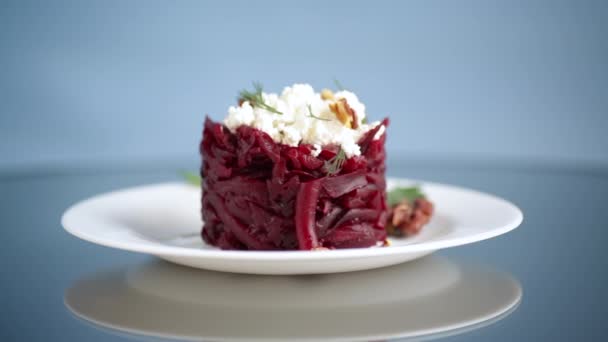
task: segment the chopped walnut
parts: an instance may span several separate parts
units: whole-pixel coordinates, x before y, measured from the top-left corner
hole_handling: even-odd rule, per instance
[[[332,100],[334,99],[334,95],[332,91],[328,89],[323,89],[320,94],[322,99],[325,100]]]
[[[329,105],[330,110],[334,113],[340,122],[349,128],[358,129],[358,122],[357,118],[356,113],[349,105],[346,99],[341,98],[334,102]]]
[[[397,204],[390,209],[389,220],[387,226],[387,231],[389,235],[398,236],[408,236],[416,234],[421,230],[423,226],[429,222],[434,210],[433,203],[424,198],[418,198],[412,203],[406,200]]]

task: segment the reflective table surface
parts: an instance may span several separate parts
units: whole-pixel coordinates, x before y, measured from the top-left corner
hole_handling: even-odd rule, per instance
[[[503,236],[473,244],[445,250],[413,262],[375,270],[340,274],[284,277],[241,275],[192,269],[163,262],[149,256],[111,249],[82,241],[64,232],[59,222],[62,213],[71,204],[92,195],[125,187],[180,179],[177,172],[186,165],[176,162],[141,164],[43,168],[0,172],[0,224],[2,276],[0,284],[3,311],[0,317],[0,341],[39,341],[62,340],[92,341],[165,340],[369,340],[532,341],[604,340],[608,335],[608,209],[608,170],[597,167],[535,163],[430,161],[394,161],[389,164],[389,175],[453,184],[492,193],[512,201],[524,211],[524,221],[521,227]]]

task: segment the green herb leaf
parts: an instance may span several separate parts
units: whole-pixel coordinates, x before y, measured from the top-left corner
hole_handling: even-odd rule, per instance
[[[200,175],[196,173],[187,171],[183,171],[181,172],[180,172],[182,177],[183,177],[185,182],[191,185],[200,186],[201,186],[201,183],[202,179]]]
[[[309,114],[309,117],[316,118],[314,119],[325,121],[331,121],[331,119],[322,118],[314,115],[312,112],[311,106],[309,103],[307,106]]]
[[[368,122],[367,116],[366,118],[365,116],[362,120],[362,124],[367,124]]]
[[[334,175],[340,172],[345,161],[346,161],[347,157],[344,151],[340,148],[336,155],[332,158],[329,160],[325,162],[325,169],[329,176],[330,175]]]
[[[388,204],[391,206],[398,204],[404,200],[408,200],[410,202],[414,202],[418,198],[423,198],[426,196],[422,192],[419,186],[415,186],[411,187],[399,187],[395,188],[388,192]]]
[[[337,90],[342,91],[346,90],[344,86],[342,85],[340,81],[335,78],[333,80],[335,85],[337,89]]]
[[[262,93],[263,93],[263,88],[262,84],[257,82],[253,82],[254,91],[244,90],[240,91],[238,99],[240,100],[247,101],[250,103],[252,107],[256,107],[261,108],[273,113],[281,115],[284,114],[275,108],[265,103]]]

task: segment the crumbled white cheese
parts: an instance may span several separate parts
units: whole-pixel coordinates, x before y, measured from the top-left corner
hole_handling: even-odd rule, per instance
[[[315,157],[319,156],[322,151],[322,146],[318,144],[314,144],[313,147],[313,151],[312,149],[311,154]]]
[[[380,124],[380,122],[364,124],[366,116],[364,104],[360,102],[354,93],[347,91],[339,91],[334,94],[335,99],[344,98],[350,107],[355,111],[358,122],[358,129],[348,128],[339,121],[329,107],[333,100],[324,100],[309,84],[295,84],[290,87],[286,87],[280,95],[272,93],[262,93],[264,103],[282,113],[278,114],[258,107],[252,107],[248,101],[243,102],[241,106],[230,106],[224,123],[233,133],[239,126],[244,125],[256,128],[268,134],[275,142],[292,146],[297,146],[301,143],[314,145],[312,154],[316,156],[321,152],[322,146],[331,145],[339,145],[348,157],[361,154],[360,148],[357,143],[366,132]],[[381,127],[373,139],[379,139],[384,133],[385,128]],[[309,106],[313,115],[318,118],[310,116]]]
[[[382,125],[375,134],[373,139],[375,140],[380,139],[381,136],[385,133],[386,127],[383,125]]]

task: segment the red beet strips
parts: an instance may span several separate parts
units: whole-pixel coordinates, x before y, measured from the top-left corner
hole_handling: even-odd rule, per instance
[[[340,150],[338,146],[325,146],[317,158],[311,155],[312,146],[304,144],[294,147],[275,143],[270,136],[259,130],[246,126],[240,126],[234,134],[225,127],[206,118],[200,150],[203,159],[202,170],[202,215],[204,222],[202,237],[208,243],[224,249],[247,250],[307,250],[321,248],[350,248],[374,246],[385,241],[386,237],[385,225],[388,211],[385,193],[385,133],[377,140],[373,139],[381,124],[368,132],[360,139],[361,155],[346,159],[338,171],[330,173],[327,166]],[[381,125],[389,125],[386,118]]]

